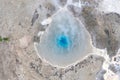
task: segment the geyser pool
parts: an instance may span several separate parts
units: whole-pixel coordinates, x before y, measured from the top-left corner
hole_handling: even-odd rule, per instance
[[[54,15],[52,18],[52,22],[51,23],[44,33],[40,38],[40,42],[35,45],[36,49],[38,53],[38,54],[42,60],[46,61],[54,66],[63,67],[65,67],[69,65],[73,64],[82,59],[88,54],[91,52],[92,52],[92,47],[90,41],[91,40],[90,37],[89,33],[87,31],[80,21],[76,20],[73,16],[69,11],[62,9],[64,10],[62,10]]]

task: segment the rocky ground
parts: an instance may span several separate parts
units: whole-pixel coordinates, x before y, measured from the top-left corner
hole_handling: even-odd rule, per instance
[[[111,58],[116,55],[117,52],[119,48],[120,40],[120,14],[116,12],[112,12],[114,11],[108,13],[104,11],[99,10],[100,5],[99,4],[103,1],[101,0],[81,0],[82,5],[78,5],[75,3],[79,3],[79,0],[48,0],[0,0],[0,36],[3,37],[7,37],[10,39],[7,41],[1,41],[0,44],[0,80],[96,80],[96,78],[98,74],[102,68],[103,62],[106,60],[102,57],[97,55],[91,55],[87,57],[87,58],[73,66],[69,66],[68,68],[60,68],[54,67],[42,61],[37,55],[34,46],[34,42],[40,41],[37,35],[39,31],[43,31],[46,29],[47,25],[42,25],[41,22],[51,16],[55,13],[61,8],[67,5],[67,9],[73,14],[75,18],[80,19],[84,24],[86,28],[89,32],[92,38],[92,42],[94,46],[100,49],[106,49],[108,53],[108,54]],[[102,78],[99,80],[103,80]]]

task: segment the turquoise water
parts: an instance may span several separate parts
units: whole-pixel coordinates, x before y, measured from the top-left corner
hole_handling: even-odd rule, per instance
[[[65,49],[69,47],[70,47],[71,41],[69,37],[64,35],[59,35],[61,36],[58,36],[56,40],[56,44],[58,47],[65,48]]]

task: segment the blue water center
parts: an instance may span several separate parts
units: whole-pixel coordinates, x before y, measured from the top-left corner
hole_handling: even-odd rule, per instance
[[[57,45],[60,47],[64,48],[68,48],[70,45],[70,40],[68,36],[62,35],[60,36],[58,36],[57,41]]]

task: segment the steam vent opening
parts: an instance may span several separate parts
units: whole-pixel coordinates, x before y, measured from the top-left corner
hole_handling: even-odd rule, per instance
[[[82,59],[90,53],[92,52],[91,40],[89,34],[85,28],[82,23],[75,18],[73,16],[70,12],[66,10],[63,10],[57,13],[53,16],[52,17],[52,21],[49,26],[40,38],[40,42],[35,45],[36,49],[38,53],[38,54],[43,61],[45,61],[54,66],[63,67],[65,67],[74,64]]]
[[[69,38],[68,37],[64,35],[60,35],[60,37],[59,35],[56,41],[56,42],[58,46],[59,47],[64,48],[68,48],[69,47],[71,43]]]

